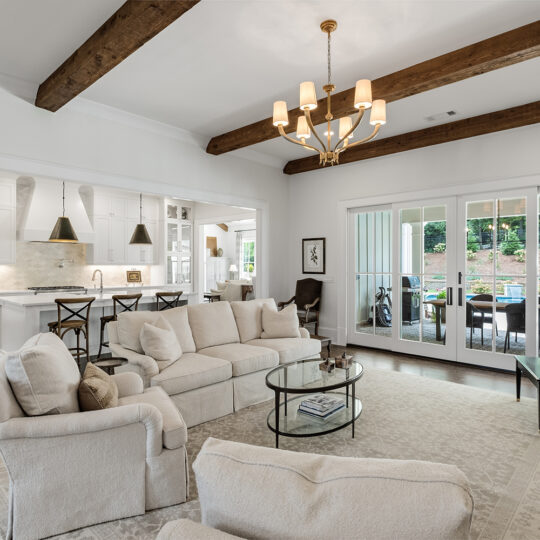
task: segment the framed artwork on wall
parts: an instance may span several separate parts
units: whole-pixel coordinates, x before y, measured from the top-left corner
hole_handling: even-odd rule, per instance
[[[325,274],[325,238],[309,238],[302,240],[302,274]]]

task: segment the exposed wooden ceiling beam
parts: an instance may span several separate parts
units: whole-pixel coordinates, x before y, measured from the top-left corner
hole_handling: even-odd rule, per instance
[[[217,226],[223,230],[223,231],[228,232],[229,229],[227,225],[223,223],[218,223]]]
[[[391,102],[468,78],[517,63],[540,55],[540,20],[415,65],[372,81],[373,97]],[[279,136],[277,129],[272,124],[271,117],[212,138],[207,147],[208,153],[217,155],[265,141]],[[354,98],[354,87],[335,94],[332,98],[332,111],[335,118],[351,115],[356,111],[352,106]],[[314,125],[322,123],[326,112],[326,98],[318,100],[318,108],[311,112]],[[289,133],[295,131],[297,118],[302,113],[296,108],[289,111],[289,126],[285,129]]]
[[[340,165],[353,162],[425,147],[528,125],[540,122],[540,101],[532,103],[465,119],[382,139],[352,148],[342,153],[340,157]],[[295,174],[320,169],[319,155],[298,159],[288,162],[282,171],[287,174]]]
[[[40,85],[36,96],[35,105],[53,112],[57,110],[91,85],[199,2],[199,0],[128,0],[83,44],[57,69]]]

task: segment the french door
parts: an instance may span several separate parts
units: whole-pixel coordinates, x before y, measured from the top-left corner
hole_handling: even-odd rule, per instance
[[[443,359],[507,369],[513,369],[513,354],[537,355],[537,290],[538,200],[536,188],[500,193],[488,193],[467,197],[449,197],[349,210],[347,332],[350,343]]]

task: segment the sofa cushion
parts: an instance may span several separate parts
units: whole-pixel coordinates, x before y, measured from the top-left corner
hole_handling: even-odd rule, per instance
[[[118,406],[140,403],[145,403],[153,405],[158,408],[161,413],[163,421],[163,446],[168,449],[175,449],[186,445],[187,439],[187,427],[182,417],[177,408],[167,394],[159,387],[147,388],[143,393],[119,398]]]
[[[189,322],[197,350],[219,345],[230,343],[236,343],[240,341],[237,327],[233,313],[229,302],[212,302],[188,306],[188,312]]]
[[[246,538],[273,538],[303,540],[333,539],[468,540],[473,512],[473,498],[467,478],[456,466],[431,462],[327,456],[267,448],[208,438],[193,464],[197,485],[203,524]]]
[[[256,346],[270,348],[278,352],[281,364],[311,357],[320,353],[321,349],[321,343],[319,340],[299,338],[279,338],[275,339],[258,339],[250,341],[246,344]]]
[[[274,367],[279,364],[279,355],[276,351],[269,348],[260,347],[239,343],[228,344],[202,349],[199,353],[205,355],[228,360],[232,365],[232,373],[233,377],[239,376]]]
[[[192,353],[196,352],[196,346],[193,337],[188,318],[188,310],[187,305],[167,310],[160,312],[162,317],[169,322],[175,333],[182,349],[183,353]]]
[[[125,348],[136,352],[140,354],[145,354],[140,340],[140,334],[144,323],[148,323],[153,324],[161,314],[157,312],[147,311],[136,311],[134,312],[124,312],[117,315],[117,323],[116,328],[120,345]]]
[[[151,378],[151,386],[160,386],[170,395],[181,393],[230,379],[232,376],[232,368],[231,363],[224,359],[207,356],[197,353],[186,353],[178,360],[158,374]]]
[[[44,333],[31,337],[18,352],[8,353],[5,365],[5,372],[17,401],[26,414],[30,416],[49,414],[58,414],[79,412],[78,393],[80,375],[78,367],[73,357],[61,339],[53,333]]]
[[[237,301],[231,302],[231,305],[238,329],[241,343],[245,343],[251,340],[260,338],[262,331],[262,310],[263,304],[267,304],[277,312],[277,308],[273,297],[266,299],[258,299],[247,301]]]
[[[262,329],[261,338],[300,338],[299,325],[297,313],[297,309],[295,304],[291,304],[279,312],[271,306],[264,304],[262,307]]]
[[[118,406],[118,387],[111,377],[104,371],[90,362],[86,366],[82,379],[79,385],[78,393],[80,409],[84,411],[99,410]]]
[[[160,371],[167,367],[180,358],[182,354],[182,350],[176,335],[168,321],[160,315],[153,324],[148,323],[144,323],[140,333],[140,342],[145,354],[153,358],[156,362]]]

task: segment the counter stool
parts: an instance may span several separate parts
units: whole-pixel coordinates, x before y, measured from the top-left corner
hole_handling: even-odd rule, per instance
[[[113,304],[113,314],[100,317],[100,344],[98,352],[98,357],[100,357],[103,346],[109,347],[109,342],[104,340],[104,333],[107,322],[116,321],[118,313],[129,311],[137,311],[139,301],[142,296],[141,292],[136,294],[130,294],[114,295],[112,296]]]
[[[81,353],[85,353],[87,363],[89,360],[89,317],[91,305],[96,297],[82,297],[80,298],[74,298],[56,299],[58,317],[57,320],[48,323],[49,331],[55,333],[62,339],[69,331],[74,330],[76,337],[76,347],[69,348],[73,355],[76,356],[78,366],[81,368]],[[85,338],[85,347],[81,347],[80,338],[82,332]],[[62,310],[68,314],[62,318]]]
[[[180,298],[184,291],[177,291],[175,292],[157,292],[155,296],[156,296],[156,310],[159,311],[165,310],[177,307],[180,305]],[[160,306],[160,301],[162,303]]]

